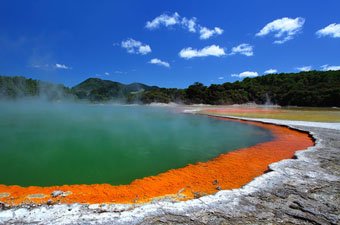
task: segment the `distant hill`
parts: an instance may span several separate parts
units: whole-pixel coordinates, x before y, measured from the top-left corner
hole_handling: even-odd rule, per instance
[[[84,81],[70,89],[61,85],[52,84],[22,77],[8,77],[0,76],[0,98],[9,98],[11,99],[29,96],[44,96],[45,98],[53,100],[68,97],[96,102],[115,101],[127,103],[132,103],[137,102],[146,104],[154,102],[166,103],[173,102],[188,104],[209,104],[216,105],[241,104],[251,102],[259,104],[274,104],[285,106],[340,107],[340,70],[336,71],[314,71],[295,73],[270,74],[253,78],[246,78],[241,81],[237,81],[232,83],[228,82],[221,84],[214,84],[207,86],[197,82],[185,89],[169,88],[160,88],[156,86],[150,86],[140,83],[124,84],[108,80],[103,80],[96,78],[90,78]]]
[[[144,84],[138,83],[133,83],[125,85],[121,83],[108,80],[102,80],[98,78],[90,78],[77,85],[72,88],[72,92],[80,99],[87,99],[93,101],[98,101],[121,100],[126,100],[131,101],[135,100],[145,91],[153,90],[159,88],[155,86],[149,86]]]

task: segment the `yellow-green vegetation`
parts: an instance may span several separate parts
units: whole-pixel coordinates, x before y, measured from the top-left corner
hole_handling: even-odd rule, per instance
[[[291,120],[304,121],[327,122],[340,122],[340,108],[301,108],[295,107],[293,108],[284,108],[268,110],[258,111],[260,110],[224,110],[218,111],[216,112],[208,110],[204,110],[203,113],[206,113],[216,115],[225,115],[242,117],[255,118],[265,118],[272,119]]]

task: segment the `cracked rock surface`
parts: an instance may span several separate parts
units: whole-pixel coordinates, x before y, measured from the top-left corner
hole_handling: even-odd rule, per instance
[[[296,152],[296,159],[285,160],[269,165],[270,172],[266,173],[239,189],[218,191],[215,195],[206,196],[196,199],[183,202],[173,202],[169,200],[158,201],[142,205],[104,204],[82,205],[78,204],[64,205],[23,206],[14,208],[8,208],[0,203],[0,224],[130,224],[258,224],[340,224],[340,130],[305,126],[300,123],[298,125],[288,124],[294,128],[307,131],[316,139],[316,145],[305,151]]]

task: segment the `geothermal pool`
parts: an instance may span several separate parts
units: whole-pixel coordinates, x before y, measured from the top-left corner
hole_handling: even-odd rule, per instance
[[[32,101],[33,102],[0,102],[0,164],[2,168],[0,175],[0,184],[28,186],[32,185],[45,186],[69,184],[127,184],[136,179],[159,174],[166,171],[198,162],[204,162],[214,158],[223,153],[269,141],[273,139],[273,135],[269,130],[251,124],[220,120],[203,116],[198,116],[179,113],[173,108],[159,107],[108,105],[90,104],[44,103]]]

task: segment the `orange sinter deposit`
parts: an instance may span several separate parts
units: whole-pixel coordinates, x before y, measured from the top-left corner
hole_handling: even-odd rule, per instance
[[[30,204],[35,203],[42,204],[46,203],[50,204],[59,203],[143,203],[159,197],[172,197],[178,200],[187,200],[207,194],[212,194],[221,189],[228,189],[239,188],[246,184],[258,176],[262,174],[268,169],[268,165],[279,160],[292,158],[296,150],[302,150],[314,145],[312,138],[306,133],[290,129],[286,127],[260,123],[259,122],[239,121],[246,123],[253,124],[270,130],[274,136],[274,140],[262,143],[246,148],[223,154],[207,162],[190,165],[178,169],[174,169],[158,175],[135,180],[131,184],[115,186],[107,184],[79,185],[70,185],[46,187],[39,187],[35,186],[27,187],[0,185],[0,201],[11,205]],[[63,191],[65,195],[60,195],[52,198],[51,193],[57,190]]]

